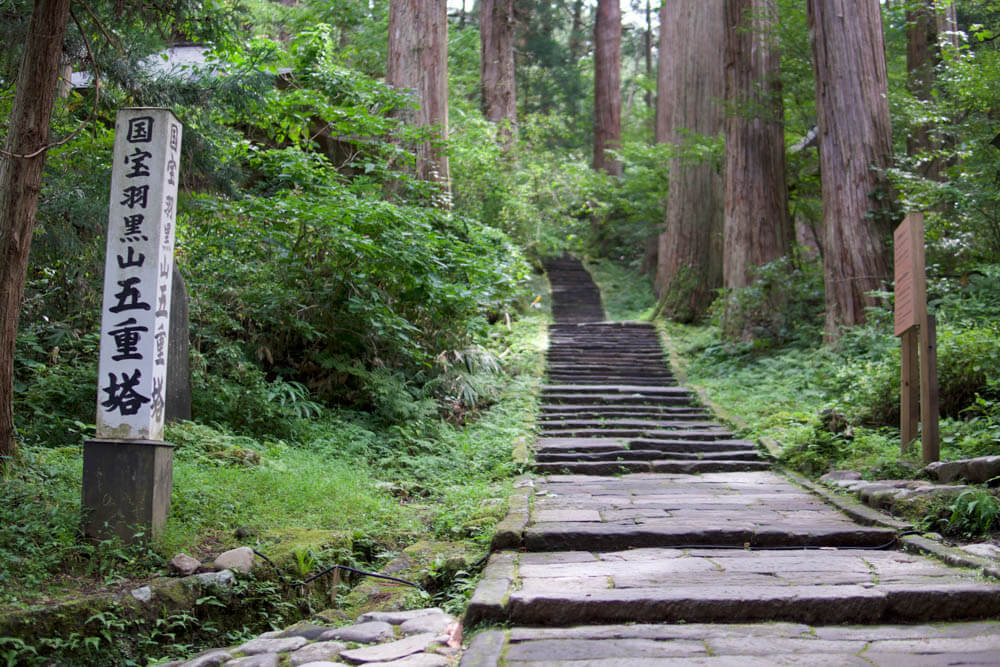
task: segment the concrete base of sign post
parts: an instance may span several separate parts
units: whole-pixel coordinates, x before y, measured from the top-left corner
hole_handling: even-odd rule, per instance
[[[147,537],[159,535],[168,517],[172,485],[173,446],[161,441],[88,440],[84,445],[84,456],[82,500],[84,533],[89,537],[101,539],[117,536],[125,543],[132,543],[140,533]]]

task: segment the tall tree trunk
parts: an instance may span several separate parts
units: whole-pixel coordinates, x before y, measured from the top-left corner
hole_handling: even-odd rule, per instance
[[[664,230],[659,239],[656,285],[660,299],[659,310],[677,321],[694,321],[703,317],[722,283],[722,255],[723,181],[718,169],[710,163],[693,163],[678,157],[671,160],[669,194]],[[724,31],[724,0],[666,0],[661,9],[661,44],[666,42],[666,48],[661,50],[658,92],[657,138],[676,145],[683,144],[690,133],[715,137],[723,126],[724,64],[723,51],[711,36],[721,36]]]
[[[482,0],[480,23],[481,49],[481,78],[483,111],[487,120],[499,124],[499,134],[504,145],[509,147],[516,136],[516,101],[514,55],[514,16],[513,0]]]
[[[645,5],[645,15],[646,29],[644,33],[644,50],[645,72],[647,79],[652,78],[652,15],[651,0],[646,0]],[[652,92],[647,86],[644,97],[647,109],[652,110],[654,102]]]
[[[583,0],[574,0],[572,10],[572,19],[568,47],[570,59],[570,66],[575,67],[583,54],[586,36],[584,32],[583,21]]]
[[[919,0],[908,5],[906,13],[907,27],[907,53],[908,89],[918,100],[929,102],[932,98],[936,75],[936,68],[941,59],[939,41],[943,33],[949,39],[957,40],[957,27],[954,21],[955,6],[948,0],[948,5],[932,0]],[[939,146],[935,140],[932,124],[923,124],[913,129],[907,139],[907,153],[912,157],[930,151]],[[940,159],[932,158],[921,163],[917,170],[924,178],[939,179],[943,165]]]
[[[437,127],[435,140],[416,146],[417,163],[416,172],[420,179],[441,183],[447,191],[451,188],[448,160],[440,145],[448,137],[447,38],[447,0],[390,0],[387,82],[398,90],[410,90],[420,107],[408,114],[407,120],[417,127]]]
[[[22,302],[33,230],[49,133],[49,126],[56,93],[63,44],[71,0],[35,0],[26,38],[23,59],[18,73],[15,96],[10,116],[4,154],[0,158],[0,469],[16,451],[13,408],[13,364],[19,316]]]
[[[826,331],[829,339],[836,339],[841,327],[862,324],[865,320],[866,308],[878,304],[869,292],[884,288],[890,274],[886,240],[892,228],[886,209],[889,205],[889,189],[877,170],[887,168],[891,161],[891,130],[887,96],[887,76],[880,4],[878,0],[858,0],[848,8],[843,0],[808,0],[809,29],[813,42],[824,225],[824,269],[826,300]]]
[[[622,176],[622,163],[606,152],[621,147],[621,13],[618,0],[598,0],[595,28],[595,46],[594,148],[593,169],[602,169],[611,175]]]
[[[724,232],[724,283],[727,288],[747,287],[753,278],[755,268],[788,254],[793,233],[788,213],[783,122],[783,106],[780,76],[780,55],[776,46],[777,9],[774,0],[726,0],[725,49],[726,100],[729,111],[726,120],[726,178]]]
[[[937,14],[937,33],[938,45],[945,43],[950,45],[954,48],[958,48],[960,44],[957,19],[956,0],[937,0],[936,4]]]

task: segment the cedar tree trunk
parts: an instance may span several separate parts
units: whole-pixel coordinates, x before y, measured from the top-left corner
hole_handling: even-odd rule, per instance
[[[793,233],[788,214],[780,62],[775,31],[777,12],[774,0],[726,0],[725,51],[726,98],[729,111],[726,120],[726,176],[724,234],[724,283],[727,288],[747,287],[753,278],[755,268],[788,254]]]
[[[669,192],[664,230],[659,239],[656,285],[660,300],[658,310],[677,321],[694,322],[704,316],[722,282],[722,230],[724,194],[722,177],[717,167],[709,162],[693,162],[677,157],[671,161]],[[666,0],[661,9],[661,43],[666,42],[666,48],[661,49],[658,94],[657,135],[672,144],[683,145],[688,134],[716,136],[723,128],[724,63],[723,52],[718,42],[724,31],[724,0]]]
[[[809,27],[813,42],[824,226],[824,268],[826,303],[826,331],[829,339],[836,339],[841,328],[865,322],[866,308],[879,302],[868,293],[884,288],[891,272],[886,243],[892,225],[886,211],[889,205],[890,190],[878,171],[890,165],[892,153],[884,40],[879,0],[808,0]]]
[[[17,331],[43,169],[51,115],[56,93],[63,44],[71,0],[35,0],[26,38],[25,48],[16,84],[16,91],[10,117],[4,155],[0,157],[0,468],[16,451],[13,411],[13,364]],[[32,157],[15,157],[38,152]]]
[[[446,190],[450,190],[450,176],[447,156],[441,145],[448,137],[447,60],[447,0],[390,0],[387,82],[397,89],[411,91],[419,107],[407,115],[407,121],[418,127],[437,127],[435,140],[416,146],[417,163],[416,172],[420,179],[439,182]]]
[[[595,74],[594,123],[594,148],[593,169],[602,169],[611,175],[622,176],[622,164],[605,151],[620,149],[621,143],[621,85],[620,81],[621,59],[621,13],[618,0],[598,0],[595,28],[595,49],[594,62]]]
[[[513,0],[482,0],[480,22],[482,99],[484,116],[491,122],[499,124],[499,134],[505,147],[509,147],[516,136],[516,109],[514,47],[514,15]]]

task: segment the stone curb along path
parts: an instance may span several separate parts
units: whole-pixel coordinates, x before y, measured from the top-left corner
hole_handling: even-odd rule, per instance
[[[497,528],[485,573],[468,606],[465,626],[480,628],[462,659],[461,665],[775,665],[1000,664],[1000,622],[1000,585],[973,570],[953,568],[924,556],[899,550],[898,525],[871,523],[860,525],[812,493],[771,470],[752,443],[738,439],[715,422],[671,376],[652,325],[602,322],[598,291],[578,261],[566,258],[548,263],[554,314],[534,472],[518,481],[508,517]]]

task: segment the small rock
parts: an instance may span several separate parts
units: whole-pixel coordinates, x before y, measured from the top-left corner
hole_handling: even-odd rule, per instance
[[[860,480],[862,476],[860,472],[853,470],[835,470],[820,477],[819,481],[823,483],[853,480]]]
[[[141,602],[149,602],[152,598],[152,589],[148,586],[144,586],[131,591],[131,595],[137,600]]]
[[[313,640],[317,639],[323,634],[332,629],[327,626],[321,626],[306,622],[300,622],[284,630],[277,635],[279,637],[302,637],[308,640]]]
[[[326,661],[316,661],[314,662],[304,663],[298,667],[338,667],[344,663],[338,663]]]
[[[966,478],[973,483],[985,483],[994,478],[1000,476],[1000,456],[986,456],[968,460],[966,467]]]
[[[224,663],[223,667],[278,667],[280,659],[279,655],[275,653],[263,653],[265,654],[253,655],[235,659]]]
[[[327,641],[322,641],[310,644],[288,655],[289,662],[293,667],[297,667],[301,665],[323,661],[332,661],[346,648],[345,644],[339,642]]]
[[[313,618],[323,622],[333,624],[352,620],[349,616],[342,611],[335,609],[327,609],[314,614]]]
[[[393,627],[387,622],[372,621],[328,630],[319,636],[319,640],[337,640],[370,644],[392,638],[394,634]]]
[[[179,553],[172,558],[168,564],[172,572],[180,576],[188,576],[195,573],[201,565],[200,561],[184,553]]]
[[[254,557],[253,550],[249,547],[241,547],[224,552],[214,560],[214,567],[219,570],[228,569],[246,573],[251,571],[254,563]]]
[[[949,483],[963,476],[963,462],[959,461],[949,462],[939,462],[932,462],[924,468],[924,472],[933,478],[943,483]]]
[[[220,649],[217,649],[205,652],[183,663],[182,667],[216,667],[232,659],[232,655],[228,651]]]
[[[283,635],[284,631],[280,630],[272,630],[260,634],[257,638],[260,639],[268,639],[277,638]]]
[[[354,664],[395,661],[413,654],[423,652],[434,642],[436,637],[433,633],[423,633],[425,634],[414,635],[397,641],[349,650],[341,652],[340,657],[345,660]]]
[[[365,613],[358,618],[359,622],[374,621],[381,621],[395,625],[399,625],[409,620],[423,616],[434,614],[444,614],[443,610],[439,608],[426,608],[424,609],[412,610],[408,611],[372,612]]]
[[[429,632],[439,634],[445,631],[455,620],[452,616],[445,614],[439,614],[435,613],[422,616],[405,621],[400,626],[400,630],[406,635],[411,635]]]
[[[237,539],[244,539],[249,537],[253,537],[256,533],[253,529],[247,526],[240,526],[235,530],[234,534]]]
[[[286,638],[268,637],[263,636],[252,640],[234,649],[235,652],[251,655],[270,653],[280,653],[294,651],[309,643],[307,639],[300,637],[290,637]]]
[[[233,584],[235,580],[233,573],[227,569],[216,572],[208,572],[195,575],[199,581],[208,586],[212,585],[222,587],[227,587]]]

